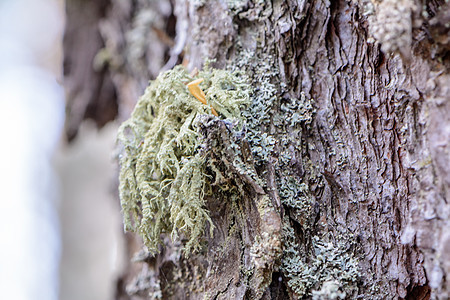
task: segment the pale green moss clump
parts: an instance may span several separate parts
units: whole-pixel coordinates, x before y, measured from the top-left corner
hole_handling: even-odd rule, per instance
[[[176,239],[179,233],[184,234],[188,240],[184,247],[186,253],[196,250],[200,247],[200,240],[208,222],[211,236],[214,226],[208,212],[205,208],[204,196],[208,181],[205,171],[205,162],[200,147],[200,141],[195,118],[202,114],[211,114],[211,108],[197,100],[187,89],[186,84],[195,79],[191,77],[183,67],[179,66],[158,76],[147,88],[144,94],[139,100],[130,119],[123,123],[119,130],[118,139],[123,146],[120,162],[121,167],[119,190],[124,219],[125,229],[140,234],[151,253],[156,253],[161,242],[161,234],[170,233],[172,240]],[[200,85],[206,95],[206,100],[218,113],[221,118],[241,119],[240,109],[250,102],[249,86],[242,77],[227,71],[206,69],[198,74],[197,78],[205,78]]]

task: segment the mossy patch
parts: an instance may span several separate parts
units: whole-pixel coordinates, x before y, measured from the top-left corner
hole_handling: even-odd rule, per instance
[[[183,67],[179,66],[158,76],[147,88],[144,94],[139,100],[130,119],[123,123],[119,130],[118,139],[123,147],[120,162],[121,167],[119,190],[124,219],[125,229],[140,234],[151,253],[156,253],[161,242],[161,234],[170,234],[173,241],[181,233],[187,238],[185,254],[198,249],[207,223],[212,236],[214,225],[205,206],[204,198],[209,182],[205,172],[205,155],[202,151],[197,116],[211,113],[211,105],[218,113],[220,118],[233,119],[238,122],[241,118],[240,110],[250,102],[250,88],[243,76],[228,71],[205,68],[196,78],[205,78],[200,86],[205,93],[208,105],[204,105],[188,92],[186,84],[195,79],[189,75]]]

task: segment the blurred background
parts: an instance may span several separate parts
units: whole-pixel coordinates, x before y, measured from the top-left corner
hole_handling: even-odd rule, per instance
[[[110,122],[100,130],[88,121],[83,121],[76,137],[68,144],[63,134],[65,110],[64,90],[62,84],[62,45],[64,26],[64,0],[0,0],[0,129],[1,133],[0,202],[0,299],[112,299],[118,277],[124,265],[124,246],[119,203],[116,196],[114,181],[117,167],[113,157],[117,124]]]

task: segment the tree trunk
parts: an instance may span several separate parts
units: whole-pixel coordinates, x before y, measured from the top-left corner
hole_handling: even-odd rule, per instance
[[[69,111],[67,127],[72,136],[83,117],[95,117],[100,125],[113,117],[98,117],[87,109],[105,106],[118,113],[119,121],[126,120],[150,79],[182,62],[188,70],[201,69],[207,59],[214,59],[211,66],[221,69],[245,71],[253,88],[252,103],[245,112],[247,131],[240,137],[230,134],[226,121],[219,118],[206,117],[200,130],[209,159],[219,165],[224,179],[240,192],[232,194],[213,185],[213,196],[206,196],[205,203],[215,228],[211,237],[205,227],[205,244],[201,251],[187,256],[182,253],[183,239],[173,241],[167,236],[159,254],[152,256],[142,250],[119,283],[118,299],[288,299],[310,298],[319,299],[448,299],[450,295],[450,222],[450,154],[450,73],[449,5],[439,0],[279,1],[186,1],[128,1],[110,0],[107,6],[74,0],[67,0],[68,22],[65,39],[65,72]],[[91,5],[98,5],[99,14],[91,14],[90,28],[83,18]],[[142,247],[139,238],[129,236],[130,254]],[[233,162],[236,157],[243,161],[246,170],[238,169]]]

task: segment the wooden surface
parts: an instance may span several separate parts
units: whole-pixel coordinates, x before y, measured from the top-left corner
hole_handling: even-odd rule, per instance
[[[142,258],[123,279],[128,288],[129,296],[122,289],[121,299],[149,299],[160,294],[165,299],[229,299],[234,298],[295,299],[301,296],[323,299],[327,282],[338,282],[336,291],[349,298],[379,299],[395,298],[428,299],[431,292],[438,300],[449,297],[450,249],[449,219],[450,167],[449,143],[450,139],[449,61],[445,28],[439,27],[447,15],[441,1],[402,1],[402,9],[392,1],[232,1],[134,1],[130,3],[113,0],[96,14],[88,2],[69,1],[65,49],[65,78],[69,108],[68,131],[70,137],[83,117],[94,117],[99,124],[118,115],[118,120],[125,120],[149,80],[156,77],[159,72],[183,61],[189,69],[201,68],[206,58],[216,59],[214,67],[246,71],[253,86],[259,106],[249,111],[249,132],[239,148],[242,154],[248,146],[253,157],[247,163],[265,183],[258,193],[250,180],[238,172],[227,168],[229,179],[246,187],[238,200],[234,201],[219,193],[207,202],[217,229],[205,252],[185,258],[180,254],[180,243],[168,243],[156,258]],[[329,242],[347,258],[346,263],[357,261],[358,271],[353,280],[345,281],[336,265],[320,264],[326,267],[312,279],[305,279],[308,287],[302,295],[290,280],[305,275],[300,271],[285,271],[294,252],[305,266],[318,261],[317,246]],[[255,257],[255,250],[266,237],[266,232],[271,232],[272,243],[283,241],[283,255],[274,247],[264,248],[265,257],[260,262]],[[225,145],[230,141],[218,131],[224,124],[219,122],[213,127],[205,127],[205,132],[215,132],[219,144]],[[92,68],[93,57],[105,46],[100,72]],[[266,215],[256,208],[266,196],[273,205]],[[106,107],[101,118],[88,109]],[[223,156],[231,155],[224,145]],[[257,148],[269,140],[268,147]],[[283,231],[275,225],[282,221]],[[293,240],[287,242],[287,230]],[[205,136],[206,145],[212,140]]]

